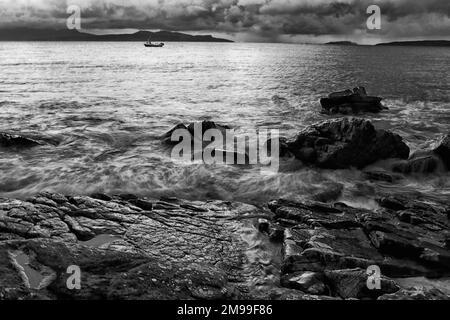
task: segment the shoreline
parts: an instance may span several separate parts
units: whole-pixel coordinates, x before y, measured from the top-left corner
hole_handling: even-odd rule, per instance
[[[425,299],[450,299],[449,292],[444,292],[450,272],[450,202],[439,203],[394,192],[376,198],[377,209],[356,208],[335,200],[332,194],[325,195],[323,201],[293,201],[282,199],[269,199],[261,206],[220,200],[188,201],[172,197],[160,199],[141,198],[133,194],[74,196],[43,192],[27,200],[1,198],[0,209],[0,267],[9,275],[2,280],[10,290],[4,291],[0,286],[0,296],[4,299],[169,299],[294,299],[298,300],[359,299],[410,299],[419,296]],[[412,168],[436,170],[428,161],[447,163],[449,154],[448,135],[432,144],[433,148],[412,155],[399,136],[383,130],[376,130],[367,120],[356,118],[342,118],[320,122],[303,130],[293,138],[282,141],[282,154],[296,157],[311,165],[333,169],[352,166],[362,168],[380,159],[395,157],[401,158],[396,165],[406,173]],[[82,290],[70,290],[66,285],[69,266],[78,266],[83,275]],[[374,266],[380,270],[380,288],[367,288],[367,270]],[[370,172],[370,179],[390,181],[395,178],[394,172]],[[33,140],[19,140],[6,136],[8,142],[37,143]],[[212,122],[202,124],[202,129],[217,126]],[[432,279],[442,279],[434,287]],[[316,156],[311,157],[312,145]]]

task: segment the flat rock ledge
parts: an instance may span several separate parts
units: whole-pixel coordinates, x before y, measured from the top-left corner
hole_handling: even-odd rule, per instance
[[[380,199],[380,210],[375,212],[347,207],[343,204],[327,205],[319,202],[297,203],[281,200],[271,202],[268,210],[245,204],[220,201],[186,201],[173,198],[160,200],[141,198],[131,195],[110,196],[102,194],[70,197],[59,194],[43,193],[27,200],[0,199],[0,299],[292,299],[303,300],[326,299],[421,299],[448,299],[447,293],[437,289],[406,287],[397,283],[395,279],[421,276],[446,277],[450,273],[449,224],[449,207],[391,198]],[[373,291],[367,288],[367,266],[376,264],[382,269],[381,289]],[[70,289],[67,282],[73,274],[67,272],[70,266],[78,266],[81,272],[80,289]]]

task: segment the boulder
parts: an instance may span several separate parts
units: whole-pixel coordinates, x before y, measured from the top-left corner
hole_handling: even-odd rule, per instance
[[[434,143],[433,147],[433,152],[439,156],[442,160],[446,166],[447,169],[450,170],[450,133],[443,135]]]
[[[301,272],[293,274],[284,275],[281,279],[281,284],[285,287],[299,290],[309,294],[318,295],[322,295],[327,292],[327,288],[323,282],[323,275],[319,273],[307,271],[305,272]]]
[[[389,131],[381,130],[376,130],[370,121],[358,118],[341,118],[325,121],[315,124],[303,130],[293,138],[286,140],[287,149],[298,159],[302,161],[322,168],[339,169],[353,167],[361,168],[382,159],[393,158],[397,158],[406,159],[409,155],[409,149],[400,136]]]
[[[178,124],[166,133],[161,136],[162,142],[169,145],[175,145],[179,143],[178,141],[172,141],[171,138],[172,135],[175,130],[180,129],[187,130],[193,138],[201,139],[206,131],[210,129],[217,129],[224,133],[229,127],[225,125],[216,124],[215,122],[211,121],[203,121],[199,123],[189,123],[187,126],[182,123]],[[194,129],[196,124],[197,124],[202,128],[198,134],[201,134],[201,137],[194,137]]]
[[[319,99],[324,113],[333,114],[335,113],[350,114],[365,112],[377,113],[386,108],[381,103],[382,98],[372,96],[368,96],[364,87],[357,87],[352,90],[348,90],[332,93],[326,98]]]
[[[444,134],[435,141],[429,143],[428,147],[426,149],[417,151],[410,156],[408,160],[401,161],[397,162],[392,165],[392,171],[399,172],[406,174],[410,174],[419,173],[423,174],[441,172],[446,170],[450,170],[450,134]]]
[[[398,174],[394,174],[386,171],[380,170],[367,170],[363,172],[363,176],[367,179],[373,181],[382,181],[392,183],[402,179],[404,178],[402,176]]]
[[[15,134],[4,133],[0,133],[0,147],[7,148],[28,148],[40,145],[41,143],[36,140],[19,135]]]
[[[384,294],[389,294],[397,292],[400,288],[395,281],[383,276],[380,277],[380,289],[369,289],[367,284],[368,276],[367,271],[356,267],[355,269],[333,270],[325,271],[326,280],[330,285],[331,289],[335,295],[344,299],[355,298],[359,299],[366,298],[370,298],[374,299]]]

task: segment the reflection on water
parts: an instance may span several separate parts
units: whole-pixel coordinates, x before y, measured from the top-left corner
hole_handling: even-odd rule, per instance
[[[0,131],[29,133],[57,141],[57,146],[51,144],[17,152],[0,149],[0,195],[12,197],[26,197],[43,190],[74,194],[98,192],[115,193],[135,193],[147,196],[174,196],[191,199],[220,199],[262,202],[279,197],[304,199],[334,183],[343,184],[340,200],[367,206],[376,193],[390,191],[391,185],[366,181],[358,170],[319,170],[308,168],[285,170],[277,174],[263,173],[259,169],[230,166],[210,166],[172,161],[157,138],[179,122],[212,120],[233,126],[240,134],[254,128],[279,129],[283,135],[290,135],[307,125],[329,117],[319,113],[319,98],[331,91],[365,84],[370,94],[383,96],[390,110],[378,115],[367,115],[378,127],[390,129],[402,135],[412,150],[418,149],[428,140],[450,130],[450,85],[448,81],[450,50],[442,48],[362,47],[273,44],[218,44],[172,43],[165,50],[149,51],[135,43],[0,43],[0,51]],[[445,198],[450,194],[449,174],[407,177],[395,183],[395,190],[405,192],[423,192],[432,197]],[[368,191],[361,196],[361,188]],[[374,165],[383,168],[386,164]]]

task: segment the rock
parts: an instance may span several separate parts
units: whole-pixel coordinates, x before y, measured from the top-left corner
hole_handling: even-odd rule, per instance
[[[104,200],[83,196],[71,197],[57,194],[43,193],[28,200],[1,199],[0,208],[0,296],[9,299],[31,299],[37,294],[50,299],[217,299],[252,297],[249,278],[265,277],[264,268],[258,261],[249,261],[247,255],[249,244],[244,241],[240,232],[244,228],[258,234],[255,227],[257,218],[241,220],[236,218],[244,215],[261,216],[263,212],[250,205],[218,201],[194,202],[179,200],[168,202],[152,200],[129,195],[123,195],[111,197],[98,196]],[[16,270],[9,257],[10,252],[23,252],[30,260],[29,266],[34,270],[31,275],[42,274],[35,282],[37,288],[27,287],[20,272]],[[78,265],[82,272],[82,290],[68,290],[66,286],[66,270],[69,265]]]
[[[289,150],[297,158],[302,161],[322,168],[339,169],[354,167],[361,168],[382,159],[395,158],[406,159],[409,154],[409,149],[400,136],[384,130],[376,130],[370,121],[357,118],[341,118],[321,122],[313,125],[303,130],[295,137],[286,141]]]
[[[269,233],[270,228],[270,224],[268,220],[266,219],[261,218],[259,219],[258,220],[258,230],[263,233]]]
[[[0,147],[7,148],[28,148],[40,145],[41,143],[36,140],[19,135],[16,134],[0,133]]]
[[[198,139],[202,139],[205,132],[210,129],[217,129],[222,132],[226,132],[224,131],[231,128],[225,125],[219,125],[212,121],[203,121],[200,123],[191,123],[187,125],[187,126],[181,123],[178,124],[173,128],[163,135],[161,137],[163,143],[170,145],[175,145],[179,143],[179,141],[172,141],[171,138],[173,132],[179,129],[186,130],[190,133],[191,137]],[[200,126],[201,130],[197,133],[202,136],[194,137],[194,129],[196,124]]]
[[[386,294],[379,297],[378,300],[450,300],[450,296],[435,288],[428,289],[420,288],[411,288],[409,289],[403,289],[391,294]]]
[[[378,170],[368,170],[363,172],[364,177],[369,180],[374,181],[383,181],[391,183],[395,182],[404,178],[401,175],[389,173],[389,172]]]
[[[368,276],[365,270],[358,268],[353,269],[335,270],[325,271],[326,280],[329,284],[334,294],[344,299],[352,298],[356,298],[360,299],[365,298],[370,298],[375,299],[384,294],[396,293],[400,288],[394,280],[381,276],[380,279],[380,289],[369,289],[367,284]]]
[[[434,144],[432,147],[433,152],[439,156],[442,160],[446,166],[447,170],[450,170],[450,133],[448,134],[442,135]]]
[[[324,113],[332,114],[337,113],[350,114],[354,113],[367,112],[377,113],[384,109],[386,109],[381,103],[382,98],[378,97],[368,96],[364,87],[357,87],[352,90],[348,90],[332,93],[326,98],[319,99]]]
[[[216,129],[222,132],[223,132],[228,129],[230,129],[230,127],[223,125],[216,124],[215,122],[211,121],[202,121],[201,124],[201,135],[203,136],[206,131],[212,129]],[[196,123],[190,123],[187,127],[192,136],[194,136],[194,130]]]
[[[227,281],[225,273],[219,269],[199,263],[190,263],[186,264],[164,261],[142,254],[92,248],[74,243],[65,243],[49,239],[40,239],[0,242],[0,268],[2,272],[0,283],[0,297],[4,299],[34,299],[37,292],[41,299],[80,299],[84,300],[105,299],[222,299],[239,298],[239,293]],[[81,290],[69,290],[66,283],[71,274],[66,272],[70,265],[77,265],[81,271]],[[22,268],[11,254],[12,250],[28,257],[28,268]],[[34,288],[29,285],[34,282],[38,283]],[[49,276],[44,276],[45,269]]]
[[[180,141],[172,141],[171,136],[175,130],[182,129],[189,133],[191,146],[191,154],[189,155],[192,160],[196,159],[201,160],[203,159],[207,164],[212,164],[213,160],[220,163],[243,165],[250,165],[250,158],[246,152],[246,150],[240,151],[237,147],[235,142],[233,146],[227,145],[226,136],[226,130],[230,129],[229,126],[216,124],[215,122],[209,121],[203,121],[198,123],[190,123],[187,127],[183,124],[179,124],[163,135],[161,137],[163,144],[170,146],[174,146],[180,143]],[[212,159],[204,158],[206,149],[211,143],[211,141],[204,141],[203,137],[206,131],[211,129],[215,129],[220,131],[223,136],[223,144],[211,150],[208,150],[208,157],[210,154]],[[195,133],[195,126],[198,125],[200,130]],[[199,148],[196,149],[195,141],[199,142]]]
[[[379,266],[384,277],[400,277],[421,276],[444,277],[450,275],[450,251],[448,245],[450,223],[446,215],[446,207],[438,203],[432,203],[416,199],[387,196],[378,200],[382,208],[375,211],[365,209],[353,208],[347,205],[337,203],[333,205],[313,202],[299,202],[280,200],[270,202],[269,207],[275,215],[273,223],[284,229],[282,257],[282,284],[291,287],[289,279],[305,272],[323,273],[330,275],[337,275],[332,271],[358,268],[358,272],[353,271],[337,272],[338,275],[346,275],[341,279],[331,278],[322,281],[332,289],[332,293],[344,298],[353,297],[366,297],[375,298],[385,292],[379,291],[370,293],[363,290],[362,272],[372,265]],[[352,288],[346,285],[346,281],[353,284]]]
[[[438,171],[441,165],[441,161],[438,156],[433,155],[418,157],[413,156],[408,160],[404,161],[400,161],[393,164],[392,169],[395,172],[399,172],[404,174],[419,173],[432,173]]]
[[[428,148],[424,150],[420,150],[411,155],[409,159],[405,161],[400,161],[393,164],[392,169],[393,171],[407,174],[416,173],[420,173],[424,174],[428,173],[443,172],[446,170],[450,170],[450,134],[444,134],[435,141],[430,143]]]
[[[406,204],[400,199],[396,198],[392,196],[386,196],[388,197],[384,197],[377,199],[377,201],[379,204],[381,206],[385,208],[390,209],[396,211],[402,210],[406,209]]]
[[[178,141],[172,141],[171,137],[174,132],[179,129],[182,130],[188,130],[186,126],[184,124],[180,123],[163,135],[161,137],[163,143],[169,145],[176,145],[180,142]]]
[[[273,215],[252,205],[219,201],[187,201],[175,198],[156,200],[130,195],[89,197],[42,193],[28,200],[1,199],[0,204],[0,299],[265,299],[335,299],[388,297],[383,293],[394,292],[395,284],[386,277],[404,278],[413,277],[448,277],[450,273],[450,222],[447,216],[448,204],[391,195],[385,206],[374,211],[356,208],[341,203],[331,204],[310,201],[298,202],[283,200],[271,201],[268,205]],[[378,265],[382,272],[382,291],[368,291],[363,287],[365,271],[371,265]],[[66,283],[68,276],[67,267],[72,265],[80,266],[82,274],[82,290],[68,290]]]
[[[323,276],[319,273],[307,271],[306,272],[302,272],[291,274],[286,275],[281,278],[281,284],[285,287],[300,290],[306,293],[316,295],[322,295],[326,293],[327,289],[325,285],[322,280]]]

